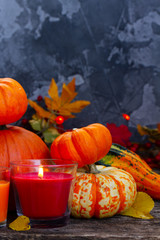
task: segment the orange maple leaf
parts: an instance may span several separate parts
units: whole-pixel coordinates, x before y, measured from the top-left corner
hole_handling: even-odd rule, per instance
[[[69,118],[73,118],[76,116],[71,113],[77,113],[81,112],[81,110],[90,104],[90,101],[79,100],[74,102],[72,102],[75,97],[76,97],[78,93],[76,92],[75,91],[75,78],[73,78],[71,82],[69,82],[67,86],[64,82],[62,88],[61,96],[59,96],[58,91],[58,87],[54,79],[52,78],[50,86],[48,92],[49,97],[44,97],[45,104],[48,110],[48,111],[45,110],[36,103],[33,101],[29,100],[29,104],[34,108],[37,113],[38,116],[42,118],[46,118],[50,120],[50,122],[54,122],[55,119],[57,115],[61,115],[65,117],[66,119]]]

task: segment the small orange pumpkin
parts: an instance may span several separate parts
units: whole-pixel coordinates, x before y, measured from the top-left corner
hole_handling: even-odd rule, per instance
[[[100,165],[95,166],[101,172],[96,174],[88,173],[81,172],[77,173],[77,177],[75,183],[73,194],[73,197],[71,211],[72,216],[78,218],[89,218],[93,217],[100,218],[110,217],[114,215],[122,212],[126,210],[131,207],[135,200],[137,191],[136,188],[136,183],[132,175],[125,171],[114,167],[107,167]]]
[[[28,103],[27,96],[23,88],[16,80],[9,78],[0,78],[0,97],[1,101],[0,110],[0,125],[9,124],[14,122],[20,119],[24,114],[26,112]]]
[[[107,154],[111,146],[112,142],[112,138],[110,133],[108,129],[103,125],[98,123],[94,123],[85,127],[68,132],[62,134],[54,140],[51,146],[51,156],[52,158],[56,158],[63,159],[63,162],[69,162],[69,158],[71,161],[75,161],[78,163],[78,167],[82,167],[87,164],[91,164],[99,160]]]

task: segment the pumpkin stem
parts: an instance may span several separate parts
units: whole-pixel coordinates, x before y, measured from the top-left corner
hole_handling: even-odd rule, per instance
[[[6,130],[7,129],[6,125],[0,125],[0,130]]]
[[[97,169],[97,168],[95,164],[89,164],[91,165],[87,165],[89,172],[90,173],[96,174],[101,172]]]

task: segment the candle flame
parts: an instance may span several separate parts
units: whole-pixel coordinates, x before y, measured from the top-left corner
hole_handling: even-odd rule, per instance
[[[43,167],[39,167],[38,176],[38,177],[42,178],[43,176]]]

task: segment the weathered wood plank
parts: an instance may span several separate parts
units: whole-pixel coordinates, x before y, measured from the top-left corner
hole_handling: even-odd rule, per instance
[[[115,216],[111,218],[103,219],[100,220],[96,219],[89,219],[91,220],[83,219],[75,219],[71,218],[70,222],[67,226],[59,228],[51,229],[35,229],[33,228],[28,231],[24,232],[17,232],[10,229],[6,227],[0,229],[0,239],[5,240],[22,240],[33,239],[46,240],[50,239],[67,240],[79,240],[84,239],[88,240],[103,239],[124,239],[128,240],[137,239],[137,240],[142,239],[149,240],[160,239],[160,201],[155,201],[155,207],[152,212],[154,219],[149,220],[145,220],[139,219],[123,216]],[[9,214],[9,222],[12,221],[15,216]]]

